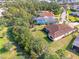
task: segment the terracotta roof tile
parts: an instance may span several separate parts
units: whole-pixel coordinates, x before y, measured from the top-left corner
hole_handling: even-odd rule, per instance
[[[75,30],[67,25],[63,24],[51,24],[53,25],[48,25],[45,27],[49,32],[49,34],[53,36],[55,38],[60,36],[73,30]]]
[[[48,11],[44,11],[40,13],[40,16],[49,16],[47,17],[52,16],[53,16],[55,15],[51,12]]]

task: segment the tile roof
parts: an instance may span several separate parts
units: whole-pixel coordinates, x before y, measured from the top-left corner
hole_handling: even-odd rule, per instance
[[[48,33],[54,37],[52,38],[55,38],[67,33],[73,30],[75,30],[67,25],[63,24],[53,24],[51,25],[47,25],[45,28],[50,32]]]
[[[49,16],[47,17],[52,16],[53,16],[55,15],[51,12],[47,11],[40,11],[42,12],[38,15],[43,16]]]

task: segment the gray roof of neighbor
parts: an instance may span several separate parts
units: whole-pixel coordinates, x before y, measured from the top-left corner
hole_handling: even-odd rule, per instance
[[[74,41],[73,44],[73,45],[79,47],[79,34]]]

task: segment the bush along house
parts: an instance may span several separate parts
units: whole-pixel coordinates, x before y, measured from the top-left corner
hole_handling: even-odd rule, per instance
[[[43,29],[47,34],[49,39],[53,40],[54,41],[58,40],[72,33],[76,31],[76,29],[72,28],[69,26],[65,24],[53,24],[45,26],[45,28]]]
[[[77,52],[79,52],[79,34],[74,41],[73,44],[72,49]]]

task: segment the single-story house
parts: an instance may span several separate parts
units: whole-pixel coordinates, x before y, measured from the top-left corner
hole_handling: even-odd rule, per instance
[[[57,21],[55,17],[36,17],[38,18],[34,18],[33,20],[35,23],[36,24],[55,24]]]
[[[74,41],[73,44],[73,48],[72,46],[73,50],[74,50],[78,52],[79,52],[79,34]]]
[[[54,16],[54,13],[49,11],[40,11],[39,14],[40,17],[49,17]]]
[[[53,40],[54,41],[58,40],[68,35],[69,34],[73,33],[73,32],[77,30],[73,28],[72,28],[69,26],[65,24],[53,24],[45,26],[44,30],[48,35],[49,39]]]

